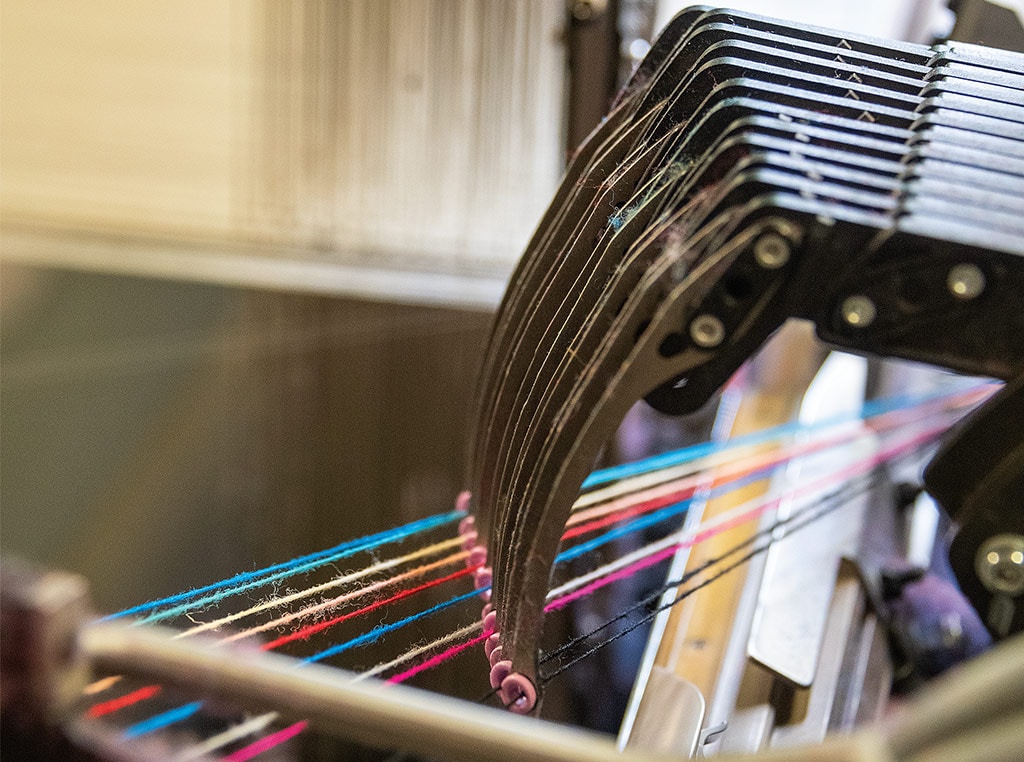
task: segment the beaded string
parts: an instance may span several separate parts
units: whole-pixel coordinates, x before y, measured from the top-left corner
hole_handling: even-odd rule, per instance
[[[563,552],[562,562],[577,558],[628,533],[664,520],[681,514],[685,500],[657,509],[639,510],[635,503],[618,512],[600,506],[605,515],[583,513],[599,505],[591,497],[570,521],[564,541],[570,541],[587,533],[620,522],[614,529],[588,541],[577,543]],[[626,577],[655,562],[649,560],[662,553],[675,552],[681,543],[698,542],[732,525],[719,518],[718,525],[700,527],[689,539],[675,535],[672,542],[654,548],[646,546],[642,555],[633,554],[568,582],[550,592],[548,610],[554,610],[605,585]],[[391,531],[336,546],[330,549],[263,570],[234,576],[232,585],[219,583],[187,593],[189,600],[203,599],[205,591],[229,589],[233,586],[248,585],[258,579],[273,581],[274,575],[286,569],[292,570],[340,552],[350,554],[450,523],[464,514],[456,510]],[[422,661],[390,677],[389,682],[401,682],[449,660],[485,640],[488,634],[479,622],[474,622],[436,640],[410,650],[397,658],[384,662],[367,671],[366,676],[380,675],[417,658],[433,653]],[[328,589],[356,582],[375,573],[392,570],[401,565],[452,549],[460,543],[460,538],[451,538],[386,561],[379,561],[363,570],[349,573],[329,582],[275,601],[256,605],[243,612],[198,625],[180,636],[217,628],[226,624]],[[466,560],[469,551],[461,551],[427,564],[428,569],[413,568],[305,609],[242,632],[226,636],[225,640],[235,640],[277,627],[380,590],[389,585],[408,581],[448,564]],[[764,477],[793,457],[811,452],[811,445],[789,447],[783,454],[774,454],[770,457],[750,455],[739,447],[735,448],[731,466],[721,459],[721,451],[710,454],[719,458],[714,463],[719,466],[726,465],[727,473],[716,480],[714,489],[727,489],[730,483],[725,478],[731,475],[736,486]],[[389,625],[381,625],[365,634],[323,650],[306,661],[319,661],[359,646],[368,644],[401,627],[474,597],[479,590],[456,596]],[[191,702],[135,724],[124,731],[127,736],[136,737],[184,720],[199,711],[201,703]],[[217,736],[206,740],[207,753],[264,729],[278,718],[270,713],[247,721],[218,735],[223,742],[212,743]],[[117,699],[94,706],[91,716],[105,716],[133,703],[155,697],[159,692],[159,686],[147,686]],[[988,390],[957,395],[955,405],[950,397],[927,399],[925,404],[941,404],[946,409],[955,409],[978,401]],[[780,498],[776,497],[725,518],[734,522],[750,520],[770,509]],[[181,603],[186,593],[122,612],[118,616],[143,609],[151,611],[162,605]],[[425,584],[432,587],[466,577],[475,566],[450,574]],[[88,690],[92,695],[107,690],[118,681],[114,676],[93,683]],[[848,440],[849,432],[815,443],[818,450]],[[875,406],[880,410],[878,417],[904,408],[891,404]],[[891,429],[906,425],[912,418],[906,416],[892,424]],[[370,605],[372,611],[394,601],[386,599]],[[398,593],[400,600],[423,585]],[[908,441],[920,443],[924,437],[920,434]],[[241,729],[247,722],[252,730]],[[632,478],[644,471],[634,470]],[[350,612],[343,617],[348,618],[358,612]],[[289,642],[298,638],[283,636]],[[847,468],[846,479],[853,473]],[[420,529],[409,530],[419,524]],[[698,448],[687,448],[692,453]],[[780,431],[780,437],[789,435]],[[907,448],[915,445],[903,444]]]

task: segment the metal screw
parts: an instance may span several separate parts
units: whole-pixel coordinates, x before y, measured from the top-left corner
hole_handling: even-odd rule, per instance
[[[704,348],[714,348],[721,344],[725,337],[726,332],[722,321],[713,315],[705,313],[694,318],[689,327],[689,335],[697,345]]]
[[[789,242],[781,236],[775,233],[767,233],[759,238],[754,245],[754,253],[755,259],[760,266],[766,269],[777,269],[785,265],[790,258],[791,250]]]
[[[1024,593],[1024,536],[1006,533],[991,537],[979,547],[975,559],[975,572],[986,589],[993,593],[1014,596]]]
[[[844,300],[841,306],[841,314],[843,319],[848,325],[859,328],[864,328],[873,323],[877,315],[877,311],[874,302],[865,295],[853,295]]]
[[[963,263],[952,267],[947,277],[947,285],[950,291],[957,299],[970,300],[975,298],[981,294],[985,287],[986,281],[984,274],[975,264]]]

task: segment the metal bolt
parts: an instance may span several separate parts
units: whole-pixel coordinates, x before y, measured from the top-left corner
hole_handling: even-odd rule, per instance
[[[963,263],[952,267],[947,277],[947,285],[951,293],[957,298],[963,300],[972,300],[981,294],[985,287],[986,281],[984,274],[975,264]]]
[[[766,269],[777,269],[785,265],[790,258],[791,250],[789,242],[781,236],[775,233],[767,233],[759,238],[754,245],[754,253],[755,259],[760,266]]]
[[[1003,594],[1014,597],[1024,592],[1024,536],[1006,533],[991,537],[979,547],[975,559],[975,572],[986,589],[995,594]]]
[[[865,295],[853,295],[844,300],[841,306],[841,314],[843,319],[848,325],[859,328],[864,328],[873,323],[877,315],[877,311],[874,302]]]
[[[714,348],[721,344],[725,337],[726,332],[722,321],[713,315],[705,313],[694,318],[689,327],[689,333],[692,340],[699,346],[705,348]]]

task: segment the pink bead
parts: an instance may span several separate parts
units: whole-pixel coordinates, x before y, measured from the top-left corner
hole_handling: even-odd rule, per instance
[[[483,567],[476,570],[473,575],[474,579],[474,584],[477,589],[488,588],[491,586],[493,580],[493,576],[489,567]]]
[[[470,550],[470,554],[468,558],[468,565],[471,567],[481,567],[487,563],[487,551],[483,546],[477,545]]]
[[[475,532],[475,518],[471,515],[469,515],[460,520],[458,527],[458,532],[461,536],[465,536],[468,532],[473,531]]]
[[[463,550],[472,551],[479,546],[478,539],[478,532],[474,529],[470,528],[468,531],[461,533],[462,539],[461,546]]]
[[[504,704],[510,711],[520,714],[528,714],[536,705],[537,699],[536,688],[529,679],[519,672],[509,674],[500,681],[500,695]],[[494,668],[490,674],[494,676]]]
[[[495,633],[488,637],[484,644],[484,651],[489,660],[491,654],[495,648],[499,647],[500,635]]]
[[[495,611],[490,611],[483,619],[483,631],[493,633],[497,631],[497,616]]]
[[[506,660],[497,663],[492,666],[489,675],[489,679],[491,687],[496,689],[500,687],[505,679],[511,672],[512,665],[511,661]]]
[[[502,660],[503,649],[501,645],[497,645],[491,652],[488,656],[488,661],[492,667]]]
[[[456,510],[461,511],[468,512],[470,507],[472,497],[472,493],[468,491],[462,491],[456,496],[455,505]],[[470,515],[468,518],[473,519]]]
[[[481,613],[481,620],[484,620],[487,616],[490,613],[494,610],[493,605],[488,601],[483,607]]]

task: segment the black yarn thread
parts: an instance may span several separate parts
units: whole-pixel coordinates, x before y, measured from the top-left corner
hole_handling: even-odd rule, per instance
[[[476,703],[484,704],[488,704],[494,698],[495,698],[500,691],[500,686],[490,690],[478,699]]]
[[[682,577],[668,582],[623,612],[588,632],[569,641],[541,658],[540,664],[544,664],[582,643],[613,624],[627,618],[640,609],[644,608],[669,590],[682,586],[695,576],[785,526],[805,517],[803,521],[792,525],[789,532],[796,532],[842,506],[845,501],[870,489],[876,481],[884,466],[878,466],[872,473],[821,497],[810,506],[793,515],[778,521],[717,557],[710,559]],[[704,581],[683,592],[673,600],[656,608],[615,634],[593,646],[570,661],[559,665],[556,670],[546,675],[539,675],[540,683],[545,684],[579,662],[652,620],[661,612],[668,609],[764,552],[775,542],[773,538],[754,548]]]

